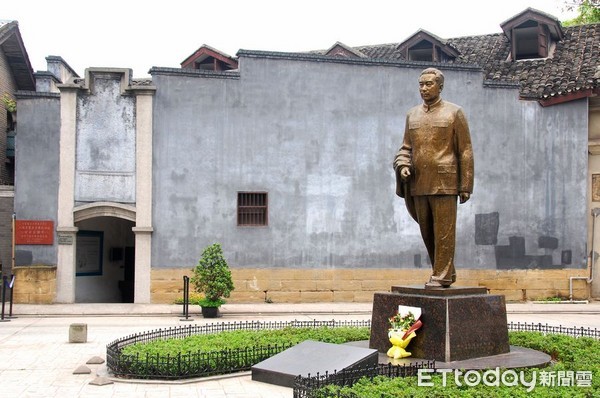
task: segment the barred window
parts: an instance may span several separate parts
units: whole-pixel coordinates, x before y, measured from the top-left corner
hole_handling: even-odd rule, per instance
[[[268,225],[268,194],[265,192],[238,192],[237,215],[237,222],[238,226],[264,226]]]

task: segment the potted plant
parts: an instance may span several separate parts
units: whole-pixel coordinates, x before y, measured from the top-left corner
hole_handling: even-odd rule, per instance
[[[234,287],[229,267],[224,257],[220,244],[216,243],[205,248],[197,265],[193,270],[194,274],[191,279],[196,291],[203,294],[205,296],[198,301],[202,309],[202,313],[205,318],[219,317],[219,307],[226,302],[223,299],[229,297]]]

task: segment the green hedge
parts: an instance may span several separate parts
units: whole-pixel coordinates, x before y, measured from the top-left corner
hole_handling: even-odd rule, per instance
[[[530,398],[541,397],[600,397],[600,341],[585,337],[576,338],[562,335],[546,335],[536,332],[509,332],[510,344],[542,351],[552,356],[552,365],[543,369],[514,370],[520,377],[521,371],[526,382],[531,383],[533,377],[536,377],[536,383],[529,388],[517,381],[516,386],[508,385],[499,381],[500,386],[486,386],[483,382],[475,386],[467,386],[459,376],[460,386],[455,383],[455,373],[449,373],[446,378],[445,387],[442,374],[433,374],[431,379],[426,381],[433,386],[419,386],[418,377],[394,378],[377,377],[373,379],[363,379],[351,387],[342,388],[335,386],[329,386],[322,391],[322,396],[356,396],[362,398],[383,398],[406,397],[422,398],[445,397],[501,398],[524,397]],[[572,380],[568,376],[573,375],[574,386],[561,386],[555,379],[554,386],[541,386],[541,380],[564,374],[558,372],[564,372],[565,380]],[[591,372],[591,387],[578,386],[575,378],[586,374],[582,372]],[[512,384],[509,378],[507,384]],[[482,377],[485,371],[481,371]]]
[[[228,331],[212,334],[196,335],[180,339],[157,340],[146,343],[138,343],[124,347],[122,353],[127,355],[143,357],[147,355],[154,356],[158,354],[162,356],[170,355],[175,356],[180,353],[197,352],[216,352],[226,350],[236,350],[262,346],[290,344],[294,345],[306,340],[311,340],[339,344],[352,341],[369,340],[369,327],[341,327],[331,328],[327,327],[309,328],[301,328],[287,327],[279,330],[244,330]]]

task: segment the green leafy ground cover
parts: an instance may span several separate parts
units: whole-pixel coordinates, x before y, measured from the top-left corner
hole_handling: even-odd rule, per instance
[[[426,381],[432,386],[418,386],[418,377],[394,378],[376,377],[372,379],[363,379],[351,387],[340,388],[335,386],[330,386],[323,390],[324,396],[354,396],[362,398],[379,398],[410,397],[421,398],[444,397],[526,397],[530,398],[543,397],[600,397],[600,341],[589,338],[576,338],[559,335],[545,335],[534,332],[509,332],[510,344],[546,352],[553,358],[552,366],[542,369],[528,369],[515,371],[529,383],[525,385],[516,381],[511,385],[511,378],[497,386],[489,386],[482,383],[475,386],[469,386],[464,383],[464,379],[459,379],[458,386],[453,373],[449,373],[444,385],[441,374],[430,374],[431,378]],[[127,355],[176,355],[180,353],[220,351],[226,349],[239,349],[287,343],[296,344],[306,340],[313,340],[339,344],[351,341],[367,340],[369,336],[369,329],[364,327],[312,328],[296,328],[291,327],[278,330],[235,331],[193,336],[182,339],[161,340],[133,345],[124,348],[123,353]],[[591,384],[588,388],[575,383],[575,374],[583,372],[591,375]],[[559,377],[570,379],[574,385],[565,387],[564,380],[558,381]],[[543,385],[545,380],[549,384],[548,374],[555,378],[551,385]],[[531,384],[535,377],[535,384]]]
[[[189,305],[193,305],[200,306],[201,303],[204,298],[204,296],[200,294],[194,293],[190,293],[188,301]],[[178,298],[173,302],[176,304],[182,304],[184,303],[183,298]]]
[[[180,353],[199,352],[215,352],[229,349],[233,350],[272,345],[297,344],[306,340],[312,340],[330,343],[341,344],[347,342],[365,340],[369,339],[369,328],[363,327],[341,327],[331,328],[327,327],[309,328],[298,328],[289,327],[278,330],[242,330],[221,332],[216,334],[196,335],[181,339],[158,340],[146,343],[139,343],[124,347],[122,353],[126,355],[134,355],[139,354],[141,358],[147,355],[154,356],[158,354],[162,356],[170,355],[175,356]]]
[[[443,374],[433,374],[431,379],[425,381],[433,386],[418,386],[418,377],[394,378],[377,377],[373,379],[363,379],[351,387],[340,389],[332,385],[325,389],[324,393],[340,392],[340,396],[356,396],[362,398],[381,398],[410,397],[421,398],[444,397],[502,398],[523,397],[533,398],[538,397],[560,398],[565,397],[600,397],[600,341],[589,338],[576,338],[559,335],[545,335],[534,332],[510,332],[510,344],[542,351],[550,355],[553,360],[551,366],[543,369],[519,369],[515,371],[521,378],[521,372],[529,387],[517,381],[513,385],[513,380],[508,378],[497,386],[487,386],[483,382],[475,386],[469,386],[459,377],[459,386],[456,382],[454,373],[449,373],[446,378],[446,386],[443,382]],[[571,386],[561,385],[575,379],[577,372],[591,372],[591,387],[578,386],[576,382]],[[494,384],[493,379],[488,379],[490,384]],[[535,384],[531,383],[535,376]]]

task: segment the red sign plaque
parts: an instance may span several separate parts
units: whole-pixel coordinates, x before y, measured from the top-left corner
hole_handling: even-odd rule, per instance
[[[15,220],[15,245],[52,245],[54,236],[54,225],[53,221],[23,220]]]

